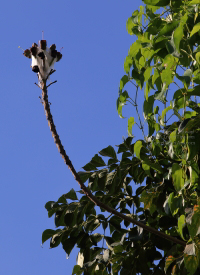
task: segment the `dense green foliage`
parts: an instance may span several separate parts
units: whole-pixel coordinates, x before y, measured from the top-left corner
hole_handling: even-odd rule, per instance
[[[57,230],[44,230],[42,238],[43,243],[50,238],[50,247],[52,248],[62,244],[64,250],[69,255],[75,245],[80,249],[77,264],[71,274],[121,275],[148,274],[160,275],[165,274],[200,274],[200,180],[199,176],[200,160],[200,106],[198,99],[200,92],[200,0],[143,0],[144,5],[134,12],[127,22],[127,29],[129,34],[137,37],[136,41],[132,44],[124,63],[124,69],[126,73],[121,79],[117,107],[118,113],[122,117],[122,108],[127,104],[132,104],[136,117],[128,118],[128,129],[129,137],[118,146],[117,153],[111,145],[104,149],[94,156],[90,162],[83,167],[84,171],[79,173],[83,182],[88,182],[88,187],[97,198],[105,204],[156,229],[186,242],[186,247],[180,246],[119,218],[96,207],[81,190],[78,196],[73,189],[69,192],[61,196],[57,202],[51,201],[46,204],[49,218],[55,214],[55,223]],[[148,131],[143,140],[134,140],[131,132],[136,132],[135,127],[139,127],[144,134]],[[140,96],[144,90],[143,120],[138,110],[138,92]],[[124,90],[132,84],[131,91]]]

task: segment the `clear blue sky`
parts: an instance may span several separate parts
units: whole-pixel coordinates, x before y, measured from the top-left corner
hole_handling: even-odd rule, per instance
[[[124,73],[123,68],[123,63],[131,44],[135,39],[126,32],[126,21],[135,9],[141,5],[142,1],[126,0],[106,0],[96,1],[92,0],[60,1],[15,1],[1,1],[0,17],[1,21],[1,79],[0,83],[1,95],[0,104],[1,134],[0,138],[1,168],[0,178],[1,182],[0,202],[1,210],[0,251],[1,260],[0,274],[5,275],[16,274],[25,275],[46,274],[50,275],[61,274],[70,275],[76,260],[76,251],[72,253],[68,261],[64,251],[61,247],[50,250],[48,241],[41,249],[41,237],[43,230],[54,227],[53,218],[48,219],[44,206],[47,201],[57,199],[72,188],[80,190],[60,156],[51,136],[44,113],[43,107],[38,98],[41,92],[33,83],[38,81],[36,75],[31,71],[29,59],[23,57],[22,52],[18,47],[29,48],[33,42],[38,42],[42,37],[42,30],[49,46],[55,42],[59,50],[62,46],[63,59],[55,65],[56,72],[50,79],[59,81],[49,88],[49,98],[54,119],[61,139],[67,152],[78,171],[99,151],[109,145],[116,145],[122,143],[122,136],[127,136],[127,119],[119,119],[116,110],[116,104],[119,82]],[[124,116],[135,115],[132,109],[124,110]]]

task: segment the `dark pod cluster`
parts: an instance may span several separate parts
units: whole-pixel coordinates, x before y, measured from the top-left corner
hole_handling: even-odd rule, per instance
[[[32,59],[32,65],[31,63],[32,71],[39,74],[38,75],[38,76],[40,80],[48,78],[49,73],[50,73],[52,69],[53,71],[54,63],[59,61],[62,57],[62,54],[58,51],[56,49],[56,44],[52,44],[48,49],[46,40],[40,40],[39,42],[39,46],[35,43],[33,43],[31,48],[24,51],[23,55],[28,58]]]

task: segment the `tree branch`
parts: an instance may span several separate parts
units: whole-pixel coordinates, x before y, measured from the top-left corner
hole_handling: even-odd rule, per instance
[[[147,231],[157,235],[158,236],[162,238],[164,238],[175,243],[185,247],[186,243],[186,242],[183,241],[168,235],[164,233],[146,225],[141,222],[131,218],[119,212],[98,200],[84,184],[83,184],[81,179],[79,175],[76,171],[71,161],[66,153],[56,129],[50,109],[50,105],[48,101],[48,96],[47,91],[46,80],[43,80],[41,84],[42,90],[42,96],[45,113],[54,141],[64,161],[73,175],[75,179],[86,196],[96,205],[117,216],[121,218],[122,219],[137,225]]]

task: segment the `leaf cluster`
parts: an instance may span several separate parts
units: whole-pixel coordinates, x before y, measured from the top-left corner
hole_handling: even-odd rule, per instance
[[[68,256],[76,245],[80,250],[77,261],[72,274],[101,274],[105,275],[164,274],[199,274],[200,252],[200,184],[199,172],[200,166],[200,106],[198,99],[200,92],[200,0],[143,0],[144,6],[133,12],[132,16],[127,20],[127,30],[130,35],[136,36],[136,40],[131,46],[124,63],[125,75],[120,79],[119,95],[117,101],[117,109],[119,116],[123,118],[122,109],[127,103],[131,104],[139,119],[131,116],[128,120],[129,137],[117,146],[117,151],[111,146],[106,147],[97,154],[83,167],[84,171],[79,172],[82,182],[87,184],[93,195],[103,203],[118,211],[166,234],[186,242],[185,248],[155,235],[140,227],[107,212],[102,208],[98,209],[82,191],[75,192],[73,189],[59,198],[57,202],[50,201],[45,206],[50,217],[54,215],[55,219],[56,230],[47,229],[43,233],[42,239],[43,243],[49,239],[51,249],[61,244]],[[145,133],[145,122],[148,128],[148,135],[134,142],[132,132],[135,124]],[[143,120],[138,110],[138,97],[142,95],[143,101]],[[133,84],[133,89],[125,90],[129,83]]]

